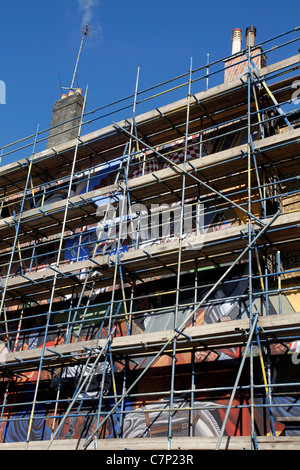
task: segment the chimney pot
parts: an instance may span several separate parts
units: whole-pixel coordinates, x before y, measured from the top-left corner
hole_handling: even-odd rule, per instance
[[[252,47],[255,45],[256,29],[254,26],[248,26],[246,29],[246,41],[247,39],[246,47]]]
[[[237,53],[241,51],[242,37],[242,33],[241,29],[237,28],[233,30],[232,35],[232,55]]]

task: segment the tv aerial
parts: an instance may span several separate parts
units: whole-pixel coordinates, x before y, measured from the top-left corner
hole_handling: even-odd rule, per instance
[[[74,82],[76,75],[79,61],[81,53],[84,40],[88,33],[90,29],[90,25],[88,24],[86,24],[83,32],[79,50],[77,58],[73,75],[71,84],[70,89],[71,91],[73,88]]]

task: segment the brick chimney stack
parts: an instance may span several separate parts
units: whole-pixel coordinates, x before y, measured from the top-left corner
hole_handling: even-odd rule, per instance
[[[245,73],[247,69],[248,65],[247,55],[242,52],[242,32],[239,28],[235,28],[232,33],[232,54],[230,58],[225,62],[224,81],[226,83],[237,78]],[[250,54],[253,64],[259,69],[266,65],[266,56],[262,54],[262,50],[260,46],[256,47],[255,46],[256,28],[253,26],[248,26],[246,30],[246,47],[248,48],[250,44],[251,51]]]
[[[82,109],[84,105],[84,98],[82,94],[82,90],[78,88],[76,92],[71,90],[68,94],[69,95],[63,94],[60,100],[56,101],[54,105],[48,138],[47,144],[47,148],[51,148],[57,145],[76,138],[78,134],[80,119],[82,113]]]

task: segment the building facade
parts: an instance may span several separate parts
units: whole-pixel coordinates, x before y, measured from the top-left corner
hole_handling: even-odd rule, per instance
[[[41,151],[16,150],[24,157],[5,165],[5,152],[0,170],[1,191],[0,250],[2,351],[0,364],[1,382],[1,448],[132,449],[182,449],[265,448],[300,445],[299,410],[299,346],[300,320],[299,161],[300,111],[294,93],[299,74],[299,52],[274,63],[263,45],[255,45],[256,28],[248,27],[246,47],[242,48],[241,30],[233,30],[232,55],[216,64],[218,74],[211,68],[192,69],[184,76],[186,97],[139,114],[135,112],[140,94],[136,92],[131,117],[85,133],[87,96],[80,89],[72,90],[55,103],[48,139],[39,133],[32,145],[45,146]]]

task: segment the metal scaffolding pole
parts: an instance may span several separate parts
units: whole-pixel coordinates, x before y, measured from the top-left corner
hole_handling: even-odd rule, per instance
[[[64,424],[65,420],[69,414],[70,411],[73,407],[78,397],[84,389],[88,386],[93,374],[96,370],[96,368],[102,356],[107,354],[112,337],[114,333],[115,327],[108,336],[103,347],[97,352],[97,356],[93,362],[89,372],[90,373],[85,375],[85,372],[92,358],[91,354],[88,355],[86,362],[83,368],[79,382],[72,399],[64,416],[52,436],[46,449],[49,450],[51,446],[57,435],[58,435]]]
[[[247,171],[247,200],[248,222],[248,245],[250,245],[252,237],[252,222],[250,214],[251,214],[251,201],[252,191],[251,187],[252,183],[251,179],[252,161],[253,157],[252,152],[251,118],[251,87],[252,83],[251,68],[252,67],[251,60],[251,41],[250,43],[251,34],[249,30],[247,41],[248,39],[247,58],[248,67],[247,80],[247,162],[248,166]],[[252,254],[250,249],[248,252],[248,287],[249,309],[249,316],[250,328],[253,323],[253,291],[252,268]],[[251,435],[253,438],[254,431],[254,399],[253,376],[253,344],[251,340],[249,345],[250,351],[250,399],[251,403],[250,407],[251,425]],[[252,335],[250,335],[251,339]]]
[[[234,385],[229,402],[227,406],[226,413],[222,425],[215,450],[219,450],[226,426],[229,415],[238,385],[243,369],[252,341],[258,317],[258,312],[251,318],[251,325],[249,333],[248,340],[246,346],[244,350],[242,359],[235,381]]]
[[[112,295],[110,303],[110,308],[108,330],[108,334],[110,338],[115,330],[113,319],[114,301],[114,297],[116,288],[116,284],[118,269],[123,270],[119,260],[119,256],[117,256],[117,259],[114,263],[114,279],[113,284]],[[117,255],[119,254],[122,232],[122,224],[123,220],[124,204],[125,199],[124,196],[121,200],[121,208],[118,239],[117,250]],[[65,419],[68,414],[81,390],[81,386],[79,391],[65,414]],[[89,373],[89,380],[93,379],[92,378],[93,370],[92,368]],[[105,362],[107,359],[108,349],[106,347],[105,354]],[[120,272],[121,281],[122,279],[122,273]],[[83,287],[82,292],[83,294],[84,289]],[[120,203],[119,199],[118,201],[119,205]],[[101,411],[101,405],[99,409]],[[55,438],[55,434],[53,438]]]
[[[0,318],[4,313],[5,319],[5,326],[7,330],[7,321],[5,307],[5,300],[6,294],[8,287],[8,283],[11,272],[14,257],[17,245],[18,245],[18,240],[22,217],[25,204],[25,201],[30,180],[35,148],[39,131],[39,125],[36,131],[34,145],[33,143],[33,148],[32,153],[27,162],[28,166],[27,176],[24,188],[23,196],[19,214],[18,219],[15,226],[15,233],[13,245],[11,252],[10,259],[7,271],[5,283],[4,287],[2,291],[1,301],[0,308]],[[7,336],[8,338],[8,331]]]
[[[57,256],[54,273],[53,285],[52,286],[48,312],[47,316],[41,357],[38,370],[38,377],[37,377],[31,413],[29,423],[27,436],[26,443],[26,449],[28,448],[30,437],[31,430],[34,417],[35,408],[41,373],[46,342],[50,321],[56,285],[58,275],[59,271],[58,272],[63,243],[63,237],[67,221],[67,215],[71,193],[71,189],[76,162],[77,155],[79,144],[79,139],[82,127],[83,117],[86,101],[87,89],[86,89],[80,122],[78,130],[78,136],[74,153],[71,172],[66,203],[63,221],[61,229],[61,234]]]
[[[184,169],[181,192],[180,224],[179,225],[179,246],[178,250],[177,273],[176,298],[175,303],[174,326],[174,330],[176,330],[178,318],[178,312],[180,300],[180,291],[181,269],[182,246],[182,242],[184,230],[184,218],[185,196],[185,174],[187,159],[187,152],[189,129],[189,122],[190,100],[191,96],[192,74],[192,59],[191,57],[190,66],[190,71],[187,102],[186,125],[185,139],[184,162]],[[172,363],[171,384],[170,409],[173,409],[174,395],[174,383],[175,379],[176,357],[176,338],[175,336],[173,343]],[[170,410],[169,414],[168,429],[168,449],[171,449],[172,437],[172,420],[173,414]]]

